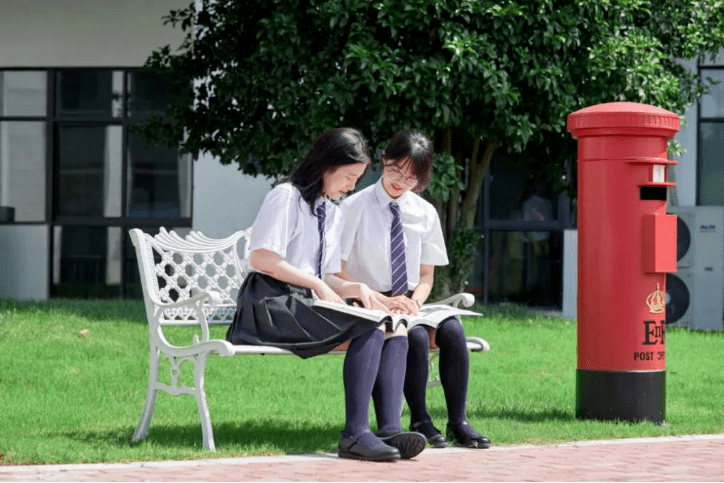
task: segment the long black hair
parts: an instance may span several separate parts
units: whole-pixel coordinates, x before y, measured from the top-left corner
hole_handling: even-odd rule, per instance
[[[300,190],[303,199],[313,211],[315,200],[324,193],[323,176],[327,171],[335,170],[341,166],[358,163],[365,163],[369,166],[371,162],[371,157],[368,143],[357,129],[349,128],[336,128],[322,134],[314,143],[303,161],[291,174],[285,181],[289,181]]]
[[[405,130],[395,134],[383,152],[383,166],[396,166],[400,167],[411,162],[411,170],[413,174],[417,179],[417,185],[411,190],[417,193],[422,192],[430,181],[434,151],[432,143],[429,138],[419,131],[413,130]]]

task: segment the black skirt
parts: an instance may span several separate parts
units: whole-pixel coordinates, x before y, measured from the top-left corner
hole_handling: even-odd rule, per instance
[[[226,339],[233,344],[266,345],[288,350],[301,357],[306,358],[327,353],[345,341],[353,339],[366,332],[374,329],[381,323],[322,308],[316,308],[312,306],[314,300],[311,289],[295,286],[258,272],[252,272],[246,277],[239,292],[235,317],[226,334]]]

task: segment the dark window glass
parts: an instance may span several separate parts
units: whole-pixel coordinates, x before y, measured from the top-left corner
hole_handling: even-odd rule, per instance
[[[512,302],[541,307],[562,307],[562,231],[514,231],[490,230],[489,289],[488,296],[490,302]],[[483,280],[482,251],[479,251],[471,279],[470,288],[472,292],[483,291]]]
[[[63,216],[80,216],[111,217],[120,216],[122,131],[121,126],[100,126],[62,125],[58,127],[57,146],[57,174],[58,192],[56,214]]]
[[[190,216],[190,199],[191,193],[190,172],[191,166],[189,156],[179,156],[175,150],[162,146],[157,146],[147,142],[139,134],[133,134],[129,136],[128,171],[128,181],[129,191],[127,216],[134,218],[174,218]]]
[[[724,69],[701,69],[700,74],[702,79],[709,77],[716,81],[717,84],[709,86],[710,92],[702,96],[700,100],[701,112],[700,114],[702,118],[724,118]]]
[[[724,163],[724,123],[701,122],[699,126],[700,146],[700,156],[699,167],[700,173],[699,180],[699,205],[713,205],[717,206],[724,205]]]
[[[525,169],[514,165],[502,157],[498,157],[491,162],[490,175],[490,219],[509,221],[514,220],[537,221],[547,221],[557,219],[558,197],[553,194],[550,188],[545,182],[534,179],[530,179]],[[482,208],[477,218],[482,222]]]
[[[128,116],[136,116],[147,115],[153,112],[162,112],[166,110],[170,103],[170,98],[168,88],[168,78],[165,76],[158,76],[143,72],[132,71],[128,75],[128,93],[129,97]]]
[[[60,70],[57,75],[57,116],[69,116],[80,117],[85,116],[108,117],[118,117],[123,115],[123,75],[121,71],[86,69]]]
[[[53,263],[54,263],[52,292],[53,296],[90,298],[103,297],[115,297],[120,295],[121,227],[83,226],[55,227],[54,236]]]

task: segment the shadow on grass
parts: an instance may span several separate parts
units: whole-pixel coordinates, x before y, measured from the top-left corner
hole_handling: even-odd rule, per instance
[[[531,422],[535,423],[539,422],[554,421],[568,422],[576,420],[573,413],[574,412],[556,408],[549,408],[540,410],[534,409],[507,408],[499,409],[492,409],[478,408],[472,409],[468,408],[466,412],[469,419],[496,419],[503,420],[507,419],[514,420],[521,422]],[[444,407],[427,408],[432,418],[439,425],[443,425],[448,416]],[[409,410],[404,410],[402,418],[402,422],[403,428],[406,424],[406,420],[409,420]]]
[[[214,440],[218,451],[227,450],[243,452],[257,452],[261,454],[295,454],[312,453],[320,451],[336,452],[338,438],[342,428],[324,425],[267,418],[252,422],[235,423],[231,422],[224,422],[213,425]],[[120,429],[105,431],[68,431],[63,433],[64,437],[78,441],[93,444],[104,444],[121,448],[131,448],[145,444],[149,444],[169,449],[182,450],[203,450],[201,424],[156,425],[152,422],[146,438],[139,442],[131,442],[134,429]]]
[[[487,419],[510,419],[522,422],[532,422],[534,423],[552,421],[570,422],[575,420],[574,413],[556,408],[551,408],[540,410],[530,410],[514,408],[509,408],[489,410],[479,408],[472,411],[468,411],[468,417]]]

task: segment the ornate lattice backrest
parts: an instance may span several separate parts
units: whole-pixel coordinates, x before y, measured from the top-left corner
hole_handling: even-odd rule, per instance
[[[145,298],[157,305],[183,301],[201,292],[211,292],[214,296],[214,303],[206,304],[204,311],[209,323],[229,323],[233,318],[237,295],[246,273],[238,254],[240,240],[244,243],[243,250],[247,252],[249,230],[241,230],[224,239],[211,239],[199,232],[190,232],[184,239],[176,233],[161,228],[160,233],[154,236],[144,233],[138,229],[131,230],[131,237],[135,245]],[[164,310],[160,322],[194,322],[197,318],[195,312],[189,308],[170,308]]]

